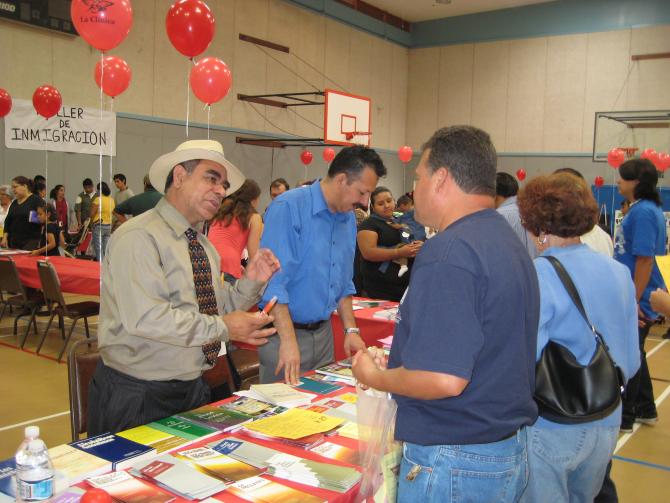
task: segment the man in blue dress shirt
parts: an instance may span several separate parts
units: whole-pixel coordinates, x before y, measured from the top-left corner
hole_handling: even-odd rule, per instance
[[[260,369],[260,382],[265,383],[281,379],[288,383],[297,383],[300,373],[317,368],[333,361],[334,348],[330,317],[336,307],[345,328],[344,348],[347,355],[366,347],[355,324],[351,297],[355,292],[353,281],[353,266],[356,242],[356,227],[353,209],[358,206],[367,207],[371,193],[375,188],[379,177],[386,176],[386,169],[380,157],[374,150],[359,145],[342,149],[331,163],[327,177],[311,185],[288,191],[275,199],[266,212],[261,247],[272,249],[282,265],[280,272],[276,273],[264,293],[262,305],[276,295],[278,302],[271,312],[278,335],[259,349]]]

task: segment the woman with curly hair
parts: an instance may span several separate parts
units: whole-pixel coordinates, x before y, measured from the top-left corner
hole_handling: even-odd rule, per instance
[[[221,270],[224,274],[226,281],[233,282],[241,277],[242,273],[241,261],[244,248],[248,250],[249,258],[253,257],[258,250],[263,227],[262,219],[257,210],[261,190],[258,184],[253,180],[247,179],[239,189],[224,199],[218,212],[212,220],[209,227],[208,237],[219,253],[221,260]]]
[[[581,365],[588,365],[596,348],[596,341],[589,326],[582,317],[550,262],[544,257],[551,256],[559,260],[575,284],[590,321],[602,335],[616,364],[621,367],[627,380],[635,373],[639,365],[639,352],[637,342],[637,312],[634,287],[628,270],[611,258],[596,252],[580,242],[580,236],[592,229],[598,218],[598,207],[585,181],[566,172],[533,178],[519,194],[518,204],[523,224],[533,237],[540,256],[534,260],[540,287],[540,314],[536,355],[538,361],[546,345],[552,340],[570,350]],[[591,502],[599,491],[616,444],[621,418],[621,405],[605,418],[578,424],[560,424],[540,416],[535,424],[528,429],[529,482],[522,498],[523,502],[547,501],[547,494],[552,501]]]

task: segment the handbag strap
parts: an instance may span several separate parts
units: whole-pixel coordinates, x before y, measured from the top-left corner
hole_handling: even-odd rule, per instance
[[[560,261],[555,256],[542,256],[541,258],[547,259],[556,271],[558,276],[579,312],[593,332],[595,334],[602,339],[599,333],[589,319],[582,302],[579,294],[571,278]]]
[[[560,261],[555,256],[541,256],[549,261],[556,271],[560,279],[575,305],[595,336],[597,341],[599,341],[608,357],[617,371],[619,379],[619,385],[622,395],[624,391],[624,378],[623,373],[610,353],[609,348],[607,344],[602,336],[591,322],[587,315],[578,292],[571,278]]]

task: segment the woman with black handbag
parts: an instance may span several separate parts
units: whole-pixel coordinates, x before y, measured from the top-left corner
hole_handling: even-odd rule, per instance
[[[616,444],[621,418],[621,394],[623,382],[635,373],[639,365],[639,351],[637,343],[637,312],[634,287],[627,269],[612,259],[595,252],[580,242],[580,236],[593,228],[597,221],[598,207],[585,181],[566,173],[558,173],[531,180],[518,196],[519,211],[524,225],[533,236],[540,256],[534,260],[539,280],[541,304],[538,332],[535,398],[540,412],[538,420],[528,431],[529,481],[522,502],[592,502],[601,487],[607,466]]]

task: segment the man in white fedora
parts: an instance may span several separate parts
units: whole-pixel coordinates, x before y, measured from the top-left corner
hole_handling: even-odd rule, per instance
[[[188,410],[209,402],[211,391],[202,378],[203,371],[211,369],[223,344],[230,339],[261,346],[276,331],[263,327],[273,320],[265,314],[245,312],[258,301],[268,280],[279,268],[279,262],[271,251],[262,248],[251,260],[244,276],[234,287],[224,285],[219,275],[219,257],[213,246],[198,229],[218,211],[227,189],[233,191],[243,184],[244,175],[225,158],[221,143],[210,140],[191,140],[181,144],[173,151],[158,158],[151,167],[149,174],[152,185],[166,195],[155,207],[121,226],[110,240],[102,271],[101,304],[98,345],[102,357],[90,385],[87,427],[89,435],[119,431]]]

